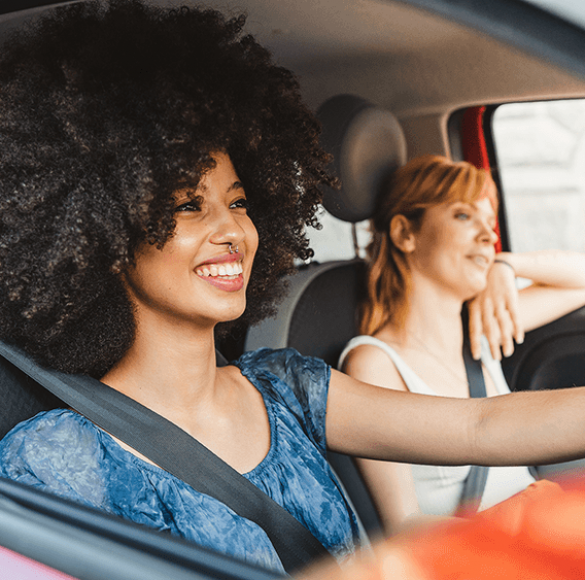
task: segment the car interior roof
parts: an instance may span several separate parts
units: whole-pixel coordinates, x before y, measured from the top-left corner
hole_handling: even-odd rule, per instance
[[[291,0],[284,2],[269,0],[240,0],[226,4],[226,0],[207,0],[203,3],[233,16],[244,12],[248,15],[246,30],[252,33],[272,51],[277,62],[295,71],[299,78],[305,99],[314,110],[332,95],[347,93],[358,95],[392,111],[399,119],[406,135],[409,157],[425,153],[450,153],[446,122],[453,112],[470,106],[513,101],[585,97],[585,81],[580,75],[565,70],[546,56],[539,58],[522,47],[517,32],[489,21],[501,6],[500,12],[511,7],[540,12],[538,8],[517,0],[492,0],[482,20],[475,16],[475,27],[465,24],[465,11],[455,12],[451,3],[437,0],[319,0]],[[547,24],[554,24],[555,16],[542,12]],[[4,27],[12,25],[11,17],[2,17]],[[175,5],[177,0],[156,0],[161,3]],[[456,3],[463,7],[474,4],[473,0]],[[585,39],[583,31],[575,27],[575,32]],[[560,39],[567,35],[567,30],[560,30]]]
[[[271,49],[279,63],[294,70],[299,77],[305,98],[314,110],[332,95],[344,93],[356,94],[392,111],[400,120],[406,135],[410,156],[426,153],[448,153],[447,120],[451,113],[464,107],[510,101],[585,97],[585,82],[577,75],[562,70],[559,66],[475,29],[416,6],[425,3],[381,0],[340,1],[336,0],[275,2],[271,0],[241,0],[229,8],[232,14],[243,8],[248,14],[247,29]],[[210,1],[211,6],[221,8],[225,6],[223,2]]]

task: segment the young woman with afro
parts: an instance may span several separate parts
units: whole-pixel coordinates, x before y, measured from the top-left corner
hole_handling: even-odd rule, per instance
[[[315,211],[320,201],[319,184],[333,182],[324,170],[328,159],[318,144],[319,126],[300,98],[297,82],[290,72],[274,64],[268,52],[242,31],[244,18],[227,19],[210,9],[153,9],[134,0],[85,1],[62,8],[13,36],[0,56],[0,339],[18,346],[40,363],[68,373],[87,373],[163,416],[193,436],[294,515],[337,557],[342,558],[356,549],[357,523],[326,463],[325,448],[365,457],[423,463],[533,464],[585,455],[584,389],[512,395],[477,401],[421,396],[365,385],[291,350],[248,352],[228,366],[217,368],[214,349],[215,328],[238,319],[249,325],[274,311],[282,276],[292,271],[294,259],[311,257],[303,228],[315,223]],[[263,530],[216,500],[189,487],[68,408],[42,413],[12,429],[0,446],[0,475],[280,571],[282,564]]]

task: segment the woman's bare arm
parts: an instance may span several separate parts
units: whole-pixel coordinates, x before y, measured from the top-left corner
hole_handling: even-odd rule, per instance
[[[550,391],[525,392],[482,399],[459,399],[406,393],[367,384],[332,370],[326,420],[328,446],[333,450],[361,457],[410,463],[460,465],[474,463],[482,465],[520,465],[543,464],[585,457],[585,388],[561,389]]]
[[[421,518],[422,514],[418,502],[410,464],[359,458],[356,461],[378,512],[386,535],[392,535],[404,529],[407,521]],[[361,381],[407,392],[407,388],[390,358],[377,347],[370,345],[362,345],[349,352],[345,360],[343,369],[345,373]]]
[[[518,277],[530,279],[533,284],[519,292],[518,314],[520,322],[526,331],[537,328],[554,320],[585,305],[585,254],[576,252],[558,251],[553,250],[521,253],[501,253],[498,258],[507,262],[513,267]]]

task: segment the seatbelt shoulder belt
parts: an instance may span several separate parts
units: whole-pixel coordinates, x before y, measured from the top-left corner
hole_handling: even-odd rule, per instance
[[[465,481],[463,490],[458,510],[469,515],[478,511],[485,488],[489,471],[489,467],[476,465],[472,465],[469,473]],[[465,304],[462,316],[464,341],[463,342],[463,355],[469,387],[470,398],[482,398],[486,397],[486,391],[481,360],[474,360],[471,354],[469,337],[467,309]]]

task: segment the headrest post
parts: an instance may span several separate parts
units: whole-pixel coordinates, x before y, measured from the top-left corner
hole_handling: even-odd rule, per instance
[[[356,258],[360,258],[360,249],[358,241],[357,232],[357,228],[355,223],[352,223],[351,226],[352,236],[355,255]]]

